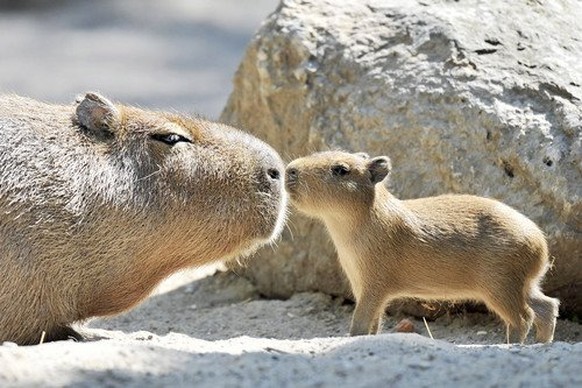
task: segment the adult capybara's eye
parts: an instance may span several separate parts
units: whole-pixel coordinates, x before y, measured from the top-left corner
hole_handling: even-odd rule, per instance
[[[344,165],[334,165],[333,167],[332,165],[331,171],[334,176],[344,176],[348,174],[349,174],[350,171],[348,167]]]
[[[178,134],[172,133],[168,133],[170,134],[153,134],[152,133],[151,138],[157,141],[159,141],[172,146],[180,142],[183,142],[192,143],[192,141],[184,136]]]

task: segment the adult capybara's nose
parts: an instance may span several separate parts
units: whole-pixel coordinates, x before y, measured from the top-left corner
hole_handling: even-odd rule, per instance
[[[266,172],[268,177],[273,180],[280,180],[281,174],[278,168],[268,168]]]

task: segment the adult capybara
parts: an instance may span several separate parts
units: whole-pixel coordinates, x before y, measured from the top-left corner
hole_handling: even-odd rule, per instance
[[[44,331],[46,341],[80,337],[69,324],[91,317],[116,314],[128,309],[144,299],[162,279],[181,269],[248,254],[280,234],[284,220],[286,200],[283,184],[284,165],[273,149],[257,139],[225,125],[175,114],[148,111],[116,104],[95,93],[88,93],[73,106],[55,106],[16,96],[0,96],[0,301],[0,340],[26,344],[38,343]]]
[[[366,154],[353,154],[337,151],[320,153],[293,161],[286,168],[286,185],[291,201],[299,210],[324,222],[337,249],[340,263],[348,278],[357,302],[350,331],[351,335],[374,334],[378,331],[385,306],[394,298],[407,297],[435,300],[481,300],[507,323],[508,341],[524,341],[533,322],[538,342],[552,342],[560,301],[544,295],[540,289],[540,283],[549,266],[547,244],[544,235],[533,222],[512,208],[494,200],[468,195],[448,195],[410,200],[399,200],[390,193],[383,181],[390,171],[391,163],[388,157],[383,156],[370,159]]]

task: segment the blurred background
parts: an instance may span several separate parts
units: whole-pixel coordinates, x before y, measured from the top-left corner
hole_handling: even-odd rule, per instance
[[[278,0],[100,0],[0,0],[0,93],[13,93],[51,102],[71,103],[76,95],[89,90],[98,91],[120,102],[139,105],[143,107],[201,114],[211,119],[217,119],[232,89],[232,79],[249,41],[262,22],[278,6]]]

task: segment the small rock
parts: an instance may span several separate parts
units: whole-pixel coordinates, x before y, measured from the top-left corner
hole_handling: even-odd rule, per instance
[[[488,334],[487,331],[477,331],[476,335],[480,336],[484,336],[484,335]]]
[[[10,341],[4,341],[2,344],[3,347],[11,348],[15,348],[18,347],[18,344],[15,343]]]
[[[403,319],[395,326],[394,330],[395,332],[404,333],[411,333],[416,332],[416,329],[414,324],[411,320],[407,319]]]

